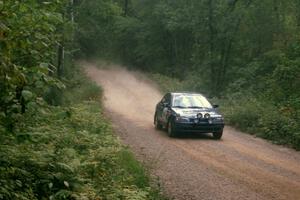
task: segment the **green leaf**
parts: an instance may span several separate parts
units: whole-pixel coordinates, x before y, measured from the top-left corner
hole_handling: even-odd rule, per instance
[[[20,180],[16,180],[16,185],[20,187],[24,186],[23,185],[21,181]]]
[[[40,67],[44,68],[48,68],[49,66],[49,64],[47,63],[42,62],[41,64],[40,62]]]
[[[22,97],[23,97],[25,101],[30,101],[33,97],[33,93],[27,90],[23,90],[22,93]]]
[[[5,116],[6,116],[4,112],[0,112],[0,118],[5,118]]]
[[[69,183],[66,181],[64,181],[64,185],[68,188],[69,188]]]

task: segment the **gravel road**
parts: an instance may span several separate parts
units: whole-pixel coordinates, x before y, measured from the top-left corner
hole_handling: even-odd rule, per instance
[[[266,141],[238,131],[226,125],[223,137],[220,141],[213,140],[210,134],[192,135],[188,134],[179,138],[169,138],[164,131],[155,130],[153,124],[153,115],[156,103],[161,99],[162,95],[154,84],[141,74],[116,67],[100,69],[89,63],[82,63],[85,67],[89,77],[104,88],[104,103],[106,112],[121,140],[133,150],[138,159],[147,164],[154,176],[159,177],[164,193],[172,199],[185,200],[236,200],[261,199],[266,200],[270,199],[283,200],[300,200],[300,152],[270,143]]]

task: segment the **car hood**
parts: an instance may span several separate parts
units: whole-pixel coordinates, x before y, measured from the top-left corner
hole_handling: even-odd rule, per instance
[[[180,115],[181,116],[188,117],[192,117],[192,118],[196,117],[198,113],[202,113],[203,115],[207,113],[209,113],[211,117],[222,117],[222,115],[218,113],[215,109],[211,108],[196,109],[192,108],[172,108],[172,109],[175,113]]]

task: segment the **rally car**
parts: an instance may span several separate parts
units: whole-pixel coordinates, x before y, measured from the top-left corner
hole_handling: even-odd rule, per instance
[[[223,134],[224,122],[224,118],[217,110],[218,105],[212,105],[202,94],[185,92],[186,93],[178,92],[166,93],[162,99],[156,106],[154,117],[154,122],[155,128],[160,129],[165,128],[169,136],[172,137],[176,136],[179,133],[185,132],[206,133],[212,133],[215,139],[221,139]]]

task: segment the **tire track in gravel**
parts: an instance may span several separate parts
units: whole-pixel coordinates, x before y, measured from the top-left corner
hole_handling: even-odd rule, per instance
[[[258,199],[267,200],[271,199],[278,200],[300,200],[300,153],[281,146],[271,144],[263,140],[238,131],[226,125],[222,141],[214,141],[209,134],[195,135],[187,134],[178,138],[168,138],[165,132],[155,130],[153,124],[153,114],[155,105],[160,99],[162,95],[158,90],[155,84],[139,73],[130,71],[120,67],[111,65],[98,68],[92,63],[82,62],[89,77],[104,88],[104,103],[106,115],[110,118],[117,133],[123,142],[133,150],[138,159],[150,167],[151,173],[158,177],[165,193],[173,199],[184,200],[202,199],[221,200],[226,199],[230,200],[234,199],[249,200]]]

